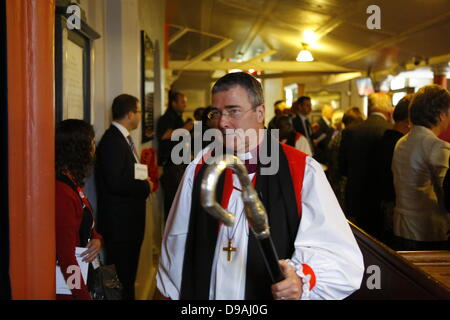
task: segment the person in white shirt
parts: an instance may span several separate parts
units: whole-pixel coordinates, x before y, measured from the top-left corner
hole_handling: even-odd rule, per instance
[[[393,221],[394,233],[397,238],[396,250],[426,250],[449,249],[448,242],[448,233],[450,226],[450,217],[445,208],[442,189],[444,178],[449,166],[450,144],[438,138],[441,133],[445,131],[450,123],[450,96],[448,91],[437,85],[428,85],[420,89],[415,95],[409,106],[412,127],[411,131],[397,142],[394,152],[392,168],[396,198]]]
[[[276,121],[276,128],[279,129],[279,136],[280,142],[285,143],[301,151],[310,156],[312,156],[312,152],[308,141],[305,136],[298,132],[296,132],[292,124],[290,117],[286,116],[280,116]]]
[[[230,300],[257,299],[295,300],[300,299],[344,299],[360,287],[364,270],[362,254],[321,167],[314,159],[289,146],[277,143],[279,170],[273,175],[262,174],[265,165],[259,159],[259,150],[266,148],[270,139],[270,132],[264,129],[264,116],[265,110],[261,85],[254,77],[245,73],[230,73],[218,80],[212,90],[212,103],[214,110],[220,117],[219,126],[222,132],[225,146],[243,161],[267,212],[273,241],[280,260],[280,267],[285,279],[273,285],[254,237],[248,225],[241,196],[241,187],[238,177],[229,170],[217,186],[217,194],[223,207],[235,215],[237,223],[232,227],[223,226],[200,206],[200,184],[206,165],[201,165],[210,152],[208,146],[187,168],[171,209],[163,237],[161,258],[157,275],[157,288],[162,296],[172,299]],[[234,129],[256,129],[259,134],[240,141]],[[237,139],[238,143],[232,148],[230,143]]]
[[[312,110],[311,98],[307,96],[301,96],[293,103],[292,110],[294,114],[292,121],[295,130],[305,136],[309,143],[311,149],[314,153],[314,144],[312,138],[313,132],[311,124],[308,118]]]

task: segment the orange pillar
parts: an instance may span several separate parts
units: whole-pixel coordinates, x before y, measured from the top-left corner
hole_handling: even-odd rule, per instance
[[[54,144],[54,34],[55,8],[54,0],[7,0],[6,4],[7,22],[8,84],[8,126],[9,194],[10,238],[10,271],[12,299],[55,299],[55,228],[54,205],[55,201]]]
[[[441,86],[446,89],[447,89],[447,78],[446,74],[443,74],[439,75],[435,74],[433,79],[433,83]]]

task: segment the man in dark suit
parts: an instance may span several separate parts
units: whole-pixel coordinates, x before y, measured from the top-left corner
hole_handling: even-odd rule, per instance
[[[292,110],[294,114],[292,121],[295,130],[305,136],[309,143],[312,151],[314,154],[314,146],[312,140],[312,131],[311,124],[308,117],[311,112],[312,108],[311,101],[310,97],[302,96],[293,103]]]
[[[382,227],[381,240],[388,245],[392,245],[394,240],[393,225],[393,211],[395,204],[395,193],[393,173],[391,167],[395,146],[399,139],[410,131],[409,110],[409,105],[414,95],[411,93],[402,98],[397,104],[393,112],[393,116],[394,124],[393,129],[386,130],[380,141],[377,149],[378,177],[378,188],[379,192],[375,195],[379,197],[379,204],[381,215],[379,218],[379,223]]]
[[[368,108],[369,118],[360,124],[343,131],[340,149],[340,169],[342,174],[348,177],[346,188],[346,214],[348,218],[355,221],[357,225],[375,237],[379,237],[380,228],[378,222],[379,209],[376,204],[376,194],[380,192],[377,188],[377,175],[379,171],[378,167],[376,151],[380,141],[385,131],[393,127],[391,120],[392,107],[391,98],[388,94],[382,93],[375,93],[369,96],[368,102]]]
[[[284,109],[286,109],[286,105],[285,100],[279,100],[274,103],[274,112],[275,114],[268,124],[268,128],[269,130],[274,129],[276,129],[276,123],[277,119],[283,116]]]
[[[124,288],[124,299],[134,299],[134,286],[138,265],[141,244],[144,236],[146,207],[146,201],[151,189],[150,179],[144,180],[135,179],[135,172],[139,159],[135,146],[129,132],[137,128],[141,119],[141,111],[138,99],[130,95],[122,94],[114,99],[112,107],[113,122],[104,134],[97,148],[96,175],[98,202],[98,225],[104,237],[107,264],[114,264]]]
[[[327,165],[328,159],[328,145],[330,141],[333,134],[334,130],[331,125],[331,121],[333,112],[333,108],[329,105],[323,105],[321,112],[322,116],[317,122],[317,131],[312,134],[312,137],[314,145],[314,157],[319,163]]]
[[[188,131],[192,131],[194,124],[190,118],[185,123],[183,120],[182,115],[186,108],[186,97],[183,93],[174,91],[169,91],[169,99],[168,108],[166,111],[158,120],[156,128],[156,136],[158,140],[158,159],[159,165],[163,167],[163,173],[160,179],[164,194],[164,219],[167,220],[173,200],[174,199],[180,182],[183,176],[187,164],[176,164],[172,161],[171,156],[172,149],[180,142],[171,140],[173,132],[177,129],[183,128]]]

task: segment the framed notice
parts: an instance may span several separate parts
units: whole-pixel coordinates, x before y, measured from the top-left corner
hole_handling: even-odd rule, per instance
[[[55,94],[55,117],[57,122],[67,119],[80,119],[90,123],[91,119],[91,55],[92,41],[101,37],[82,20],[79,29],[75,28],[68,29],[68,17],[66,13],[68,7],[62,6],[57,6],[55,18]]]
[[[85,119],[85,105],[84,100],[86,87],[83,81],[83,48],[74,42],[69,40],[67,36],[67,30],[64,30],[63,43],[63,89],[63,119]]]
[[[144,31],[141,31],[141,88],[142,124],[142,142],[144,143],[152,140],[154,136],[154,90],[154,47],[152,41]]]

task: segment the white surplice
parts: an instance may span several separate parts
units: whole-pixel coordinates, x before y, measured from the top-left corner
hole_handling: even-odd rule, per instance
[[[307,156],[302,195],[302,216],[294,245],[295,251],[291,259],[300,277],[305,280],[301,265],[308,264],[316,275],[316,284],[310,292],[307,280],[303,288],[302,299],[343,299],[359,288],[364,272],[364,266],[361,252],[335,196],[319,163]],[[175,300],[180,298],[180,295],[185,245],[188,231],[192,197],[192,189],[196,165],[201,159],[201,152],[187,168],[173,203],[167,222],[163,239],[161,256],[157,278],[157,287],[163,295]],[[209,298],[219,300],[245,300],[246,264],[248,236],[247,220],[244,214],[235,230],[222,226],[219,231],[212,268]],[[244,208],[240,191],[233,189],[227,210],[235,214],[237,221]],[[222,249],[228,246],[228,237],[234,234],[232,246],[238,249],[232,253],[232,261],[227,261],[227,252]],[[233,174],[234,187],[241,188],[237,176]],[[243,160],[252,157],[249,153],[239,157]],[[254,174],[248,176],[251,180]]]

